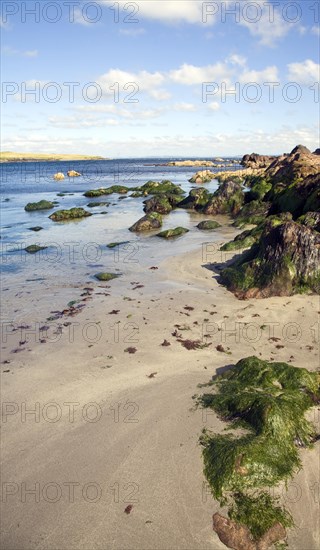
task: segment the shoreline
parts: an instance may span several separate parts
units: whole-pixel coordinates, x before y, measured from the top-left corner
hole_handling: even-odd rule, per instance
[[[7,443],[3,458],[3,480],[16,484],[17,492],[3,504],[3,544],[6,549],[35,547],[52,550],[63,545],[73,548],[87,548],[89,539],[97,548],[124,549],[224,549],[223,545],[211,530],[211,515],[220,509],[205,483],[199,437],[204,426],[219,431],[223,426],[214,413],[204,417],[202,411],[193,411],[192,395],[199,392],[197,384],[207,382],[218,369],[245,357],[259,353],[262,358],[290,362],[297,366],[306,366],[315,371],[320,361],[314,341],[314,328],[319,312],[319,297],[302,295],[241,301],[217,283],[212,272],[206,268],[202,248],[161,261],[156,272],[147,270],[140,281],[145,287],[134,290],[131,280],[118,279],[107,285],[107,296],[99,295],[101,288],[96,284],[96,294],[76,317],[61,319],[62,334],[44,344],[30,342],[26,350],[10,357],[11,363],[1,365],[3,402],[16,403],[17,412],[9,415],[3,425],[3,442]],[[296,519],[297,528],[289,532],[289,547],[294,550],[318,548],[319,534],[314,527],[318,521],[311,488],[318,480],[317,450],[301,452],[304,468],[289,486],[289,507]],[[71,503],[65,484],[75,482],[81,489],[91,481],[101,488],[101,498],[90,505],[79,490]],[[211,346],[189,352],[172,334],[176,330],[185,338],[199,339]],[[55,483],[62,491],[59,501],[54,505],[44,498],[43,488],[49,483]],[[26,502],[21,502],[24,481],[30,487],[40,484],[40,503],[30,496]],[[84,419],[84,409],[89,417],[88,403],[96,403],[102,417],[93,422]],[[70,422],[70,408],[64,403],[79,403],[74,408],[74,421]],[[39,415],[26,414],[23,403],[30,409],[39,410]],[[115,287],[122,286],[126,300],[120,299]],[[133,506],[130,516],[123,512],[129,503]],[[217,344],[222,344],[228,353],[216,351]],[[124,351],[133,346],[137,351],[131,354]],[[74,322],[74,331],[63,324]],[[296,483],[299,489],[299,499],[295,498]],[[293,333],[299,325],[302,335]],[[160,281],[170,280],[170,287]],[[161,346],[165,339],[171,346]],[[91,407],[90,414],[95,416],[95,408]],[[54,403],[50,409],[45,406]]]

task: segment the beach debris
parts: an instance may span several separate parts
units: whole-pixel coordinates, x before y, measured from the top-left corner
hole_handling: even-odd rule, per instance
[[[161,346],[166,347],[171,345],[171,343],[165,339],[162,343]]]
[[[177,341],[181,343],[183,347],[184,347],[188,350],[190,350],[203,349],[212,345],[212,343],[205,343],[200,340],[192,340],[188,339],[184,340],[182,338],[178,338],[178,340]]]
[[[133,354],[137,352],[137,349],[134,347],[129,347],[124,350],[124,351],[130,354]]]
[[[128,515],[130,514],[133,508],[133,505],[129,504],[131,505],[129,505],[125,508],[124,512]]]
[[[110,310],[109,315],[116,315],[121,311],[119,310],[115,310],[115,309],[111,311]]]
[[[152,266],[148,269],[151,270],[158,270],[159,268],[155,266]]]
[[[58,180],[64,180],[65,178],[64,174],[61,172],[57,173],[54,176],[54,180],[60,181]]]
[[[151,379],[152,378],[154,378],[157,374],[157,372],[154,372],[148,375],[146,375],[147,377]]]

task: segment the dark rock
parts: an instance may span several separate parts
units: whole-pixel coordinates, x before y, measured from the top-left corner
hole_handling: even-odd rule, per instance
[[[267,222],[259,242],[255,244],[229,267],[221,271],[221,282],[239,298],[262,298],[272,296],[287,296],[299,292],[305,292],[320,293],[320,234],[305,226],[291,221],[283,223],[274,227],[271,221]]]
[[[38,232],[42,230],[43,228],[40,226],[37,226],[29,228],[29,230],[36,232]]]
[[[82,218],[91,216],[92,214],[86,211],[82,208],[72,208],[69,210],[60,210],[55,212],[51,215],[49,217],[52,221],[56,222],[63,221],[80,219]]]
[[[234,225],[237,227],[241,227],[248,224],[258,224],[264,222],[270,210],[271,204],[270,202],[266,202],[255,200],[244,205],[238,213],[235,220]]]
[[[201,222],[196,226],[196,227],[201,230],[213,230],[218,228],[222,226],[217,222],[214,220],[205,220]]]
[[[149,231],[160,228],[162,225],[162,217],[159,213],[152,212],[143,217],[130,227],[129,230],[133,232],[140,232]]]
[[[31,246],[28,246],[24,249],[27,253],[32,254],[34,254],[40,251],[49,248],[45,246],[33,245],[29,245]]]
[[[206,205],[212,195],[204,188],[194,188],[190,190],[188,197],[185,198],[180,202],[176,205],[180,208],[200,210]]]
[[[29,212],[31,211],[44,210],[50,209],[54,207],[54,203],[49,201],[43,200],[40,201],[35,203],[29,203],[25,206],[25,210]]]
[[[125,194],[130,190],[127,187],[119,185],[115,185],[108,188],[102,188],[90,190],[85,192],[84,196],[92,198],[95,197],[99,197],[105,195],[109,195],[114,193],[121,194]]]
[[[261,155],[253,153],[252,154],[248,154],[243,157],[240,163],[240,164],[246,168],[265,168],[270,165],[271,162],[277,158],[277,157],[273,156]]]
[[[297,222],[319,232],[320,232],[320,212],[313,212],[309,211],[298,219]]]
[[[172,211],[172,206],[166,195],[160,195],[156,195],[149,199],[145,201],[144,202],[144,211],[147,213],[152,212],[156,212],[160,214],[167,214]]]
[[[214,215],[219,214],[228,214],[235,215],[238,213],[244,202],[244,193],[242,188],[240,184],[232,181],[226,181],[221,184],[217,191],[214,193],[212,197],[208,202],[203,209],[204,214],[210,214]]]
[[[189,230],[185,228],[181,227],[176,227],[176,228],[163,231],[157,234],[156,236],[159,237],[163,238],[168,239],[180,236],[188,232],[189,232]]]

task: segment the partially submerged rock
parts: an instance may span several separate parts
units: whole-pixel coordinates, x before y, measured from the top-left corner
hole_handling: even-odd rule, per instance
[[[34,254],[42,250],[44,250],[48,248],[47,246],[41,246],[34,244],[35,245],[30,245],[28,246],[24,249],[27,253],[32,254]]]
[[[29,203],[25,206],[24,210],[28,212],[40,210],[45,210],[54,208],[54,206],[55,206],[53,202],[44,200],[41,200],[41,201],[33,203]]]
[[[183,189],[178,185],[174,184],[169,180],[164,180],[160,182],[150,180],[142,186],[136,188],[136,191],[142,194],[142,196],[153,195],[162,195],[167,194],[178,195],[183,195],[184,193]]]
[[[107,282],[105,281],[110,281],[120,276],[120,274],[105,272],[100,272],[95,275],[95,277],[97,280]]]
[[[78,172],[74,170],[70,170],[72,171],[68,171],[67,174],[68,177],[78,177],[82,175]]]
[[[210,214],[214,215],[219,214],[228,214],[235,215],[238,213],[244,202],[244,193],[242,188],[240,184],[231,180],[229,180],[221,184],[217,191],[213,195],[203,209],[204,214]]]
[[[64,174],[60,172],[58,174],[57,172],[54,176],[54,180],[64,180],[65,178]]]
[[[42,230],[44,228],[40,226],[35,226],[28,229],[35,232],[38,232]]]
[[[107,246],[110,250],[111,249],[118,247],[118,246],[127,244],[131,241],[124,241],[120,242],[114,242],[107,244]]]
[[[146,215],[140,219],[128,229],[131,231],[134,232],[140,232],[149,231],[160,228],[162,225],[162,216],[155,212],[153,212]]]
[[[145,201],[144,202],[144,211],[147,213],[152,212],[156,212],[160,214],[167,214],[172,211],[173,207],[169,199],[166,195],[160,194],[162,195],[156,195],[149,199]]]
[[[189,230],[185,228],[181,227],[175,227],[177,228],[165,230],[157,234],[156,236],[161,238],[168,239],[180,236],[188,232],[189,232]]]
[[[215,177],[214,173],[209,170],[202,170],[204,171],[199,171],[193,176],[189,179],[189,182],[198,184],[202,184],[210,182]]]
[[[213,529],[217,534],[222,543],[234,550],[268,550],[269,547],[277,542],[285,540],[286,536],[286,530],[280,523],[276,523],[257,541],[253,540],[250,530],[245,526],[238,523],[230,519],[224,517],[218,513],[213,514]]]
[[[199,210],[201,211],[208,202],[212,194],[209,193],[207,189],[203,188],[195,188],[190,190],[189,195],[178,203],[178,207],[181,208]]]
[[[101,188],[85,191],[84,196],[91,198],[95,197],[99,197],[105,195],[109,195],[114,193],[121,194],[125,194],[130,190],[127,187],[119,185],[115,185],[107,188]]]
[[[104,201],[100,202],[102,201],[98,202],[91,202],[87,204],[87,207],[92,208],[105,206],[109,206],[111,204],[108,202]]]
[[[61,221],[74,220],[84,218],[93,215],[82,208],[72,208],[68,210],[59,210],[55,212],[51,215],[49,217],[52,221],[57,222]]]
[[[203,220],[205,221],[201,221],[197,226],[198,229],[203,230],[213,230],[218,228],[222,226],[216,221],[214,220]]]
[[[239,298],[262,298],[272,296],[288,296],[298,292],[320,293],[320,234],[303,225],[290,221],[274,226],[270,220],[266,224],[260,240],[249,251],[245,253],[230,266],[221,272],[221,282]]]

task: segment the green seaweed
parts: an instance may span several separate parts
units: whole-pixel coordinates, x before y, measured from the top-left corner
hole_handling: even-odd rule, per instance
[[[68,210],[60,210],[55,212],[51,215],[49,217],[51,220],[55,222],[73,220],[80,219],[82,218],[91,216],[92,214],[86,211],[82,208],[72,208]]]
[[[119,277],[120,275],[118,274],[106,272],[101,272],[96,274],[95,273],[95,278],[99,280],[100,281],[110,281],[114,279]]]
[[[49,209],[54,208],[54,203],[50,201],[42,200],[41,201],[34,203],[29,203],[25,206],[24,210],[28,212],[40,210],[45,210]]]
[[[177,228],[165,230],[157,234],[156,236],[162,238],[168,239],[180,236],[188,232],[189,232],[189,230],[185,228],[181,227],[175,227]]]

